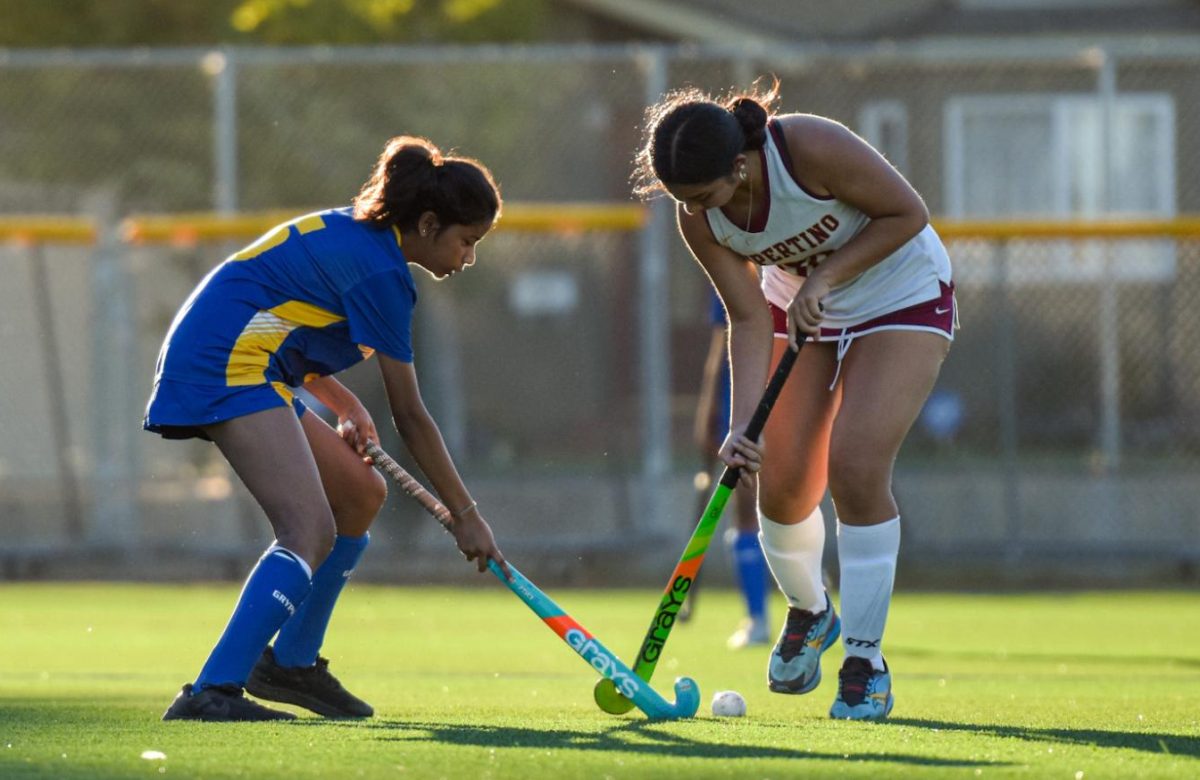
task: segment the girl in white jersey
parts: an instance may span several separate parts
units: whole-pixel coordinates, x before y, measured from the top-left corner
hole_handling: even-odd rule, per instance
[[[733,390],[730,433],[720,451],[723,462],[758,476],[760,537],[770,568],[789,605],[788,617],[769,661],[768,680],[771,691],[803,695],[820,683],[820,656],[842,635],[845,656],[831,718],[885,719],[894,703],[882,642],[900,542],[900,518],[891,487],[894,458],[933,386],[953,336],[955,313],[949,260],[919,195],[881,155],[840,123],[810,114],[771,115],[779,82],[766,93],[758,90],[719,100],[693,89],[671,92],[647,111],[644,143],[637,160],[638,193],[644,197],[664,189],[677,202],[680,233],[720,295],[728,313]],[[766,426],[761,443],[743,436],[774,362],[799,339],[808,340]],[[826,528],[819,503],[828,487],[836,508],[841,602],[840,620],[824,589],[821,571]]]

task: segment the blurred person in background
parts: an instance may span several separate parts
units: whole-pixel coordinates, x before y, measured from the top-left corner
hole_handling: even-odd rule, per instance
[[[789,605],[786,621],[768,662],[768,685],[776,693],[805,694],[819,686],[821,655],[842,635],[845,654],[830,717],[872,721],[887,717],[894,704],[891,676],[882,645],[900,541],[900,516],[891,488],[894,459],[934,384],[953,337],[955,313],[950,261],[918,193],[878,152],[842,124],[811,114],[772,115],[777,83],[720,99],[691,88],[672,92],[647,110],[644,142],[637,159],[638,193],[645,197],[664,190],[676,201],[679,232],[723,300],[730,321],[731,429],[719,453],[724,463],[758,473],[760,538],[769,566]],[[759,442],[743,436],[774,362],[807,339]],[[821,579],[825,529],[819,503],[828,487],[836,509],[841,618],[836,613]]]
[[[704,364],[693,429],[693,438],[703,465],[695,480],[698,493],[698,518],[706,507],[720,448],[729,430],[731,388],[727,344],[727,320],[723,304],[715,291],[711,295],[709,317],[709,346]],[[733,492],[734,519],[726,538],[732,552],[735,580],[745,605],[746,615],[726,643],[732,649],[770,643],[770,632],[767,614],[768,570],[758,536],[759,529],[756,502],[757,483]],[[681,620],[689,620],[696,607],[696,587],[694,583],[680,615]]]
[[[476,246],[491,229],[502,208],[498,189],[489,171],[473,159],[445,156],[426,139],[400,136],[389,141],[352,206],[313,213],[278,226],[207,274],[178,312],[162,346],[143,427],[170,439],[199,438],[213,441],[266,514],[276,537],[248,575],[229,622],[194,682],[185,685],[162,718],[225,721],[289,719],[295,716],[248,700],[243,694],[301,706],[327,717],[368,717],[374,709],[344,688],[319,654],[335,603],[369,543],[368,529],[386,498],[386,485],[364,454],[367,443],[379,440],[373,417],[355,395],[331,375],[377,354],[394,424],[413,457],[453,515],[452,532],[460,551],[483,572],[489,559],[505,565],[490,528],[473,501],[420,394],[413,359],[411,326],[416,294],[410,263],[443,280],[474,265]],[[294,391],[301,386],[337,416],[336,429],[305,407]]]

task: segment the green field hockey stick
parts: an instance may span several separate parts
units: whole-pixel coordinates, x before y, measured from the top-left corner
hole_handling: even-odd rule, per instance
[[[634,672],[644,681],[650,680],[678,615],[699,570],[730,495],[737,484],[741,467],[726,467],[667,585],[636,658]],[[745,431],[745,436],[753,441],[758,439],[804,342],[800,341],[796,348],[789,347],[780,360]],[[602,710],[611,714],[624,714],[634,707],[634,703],[624,696],[610,680],[606,678],[598,681],[594,688],[594,699]]]
[[[687,677],[679,677],[675,683],[676,701],[668,701],[651,688],[646,678],[640,678],[592,634],[568,614],[512,565],[508,562],[508,577],[495,561],[488,560],[488,569],[516,595],[553,631],[586,662],[622,692],[622,699],[641,709],[652,720],[668,720],[692,718],[699,708],[700,693],[695,681]],[[392,478],[406,494],[413,498],[449,532],[451,525],[451,514],[445,506],[374,442],[369,442],[365,451],[378,468]]]

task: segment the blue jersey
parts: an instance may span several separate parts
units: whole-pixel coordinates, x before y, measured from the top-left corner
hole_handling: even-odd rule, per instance
[[[411,321],[417,295],[396,228],[381,228],[355,220],[349,207],[310,214],[279,226],[217,267],[196,288],[176,316],[160,352],[155,379],[155,391],[148,406],[145,428],[162,432],[197,436],[193,428],[293,401],[290,390],[313,378],[334,374],[378,352],[403,362],[412,362]]]

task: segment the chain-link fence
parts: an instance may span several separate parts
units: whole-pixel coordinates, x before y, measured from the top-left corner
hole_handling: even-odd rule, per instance
[[[648,47],[438,48],[47,53],[10,52],[0,60],[0,213],[90,214],[102,227],[102,241],[88,251],[48,243],[0,248],[6,364],[0,406],[0,486],[8,573],[79,571],[130,575],[96,550],[120,551],[125,561],[171,560],[171,573],[211,573],[212,554],[227,555],[240,572],[247,540],[264,540],[268,528],[209,445],[160,441],[138,431],[155,350],[172,314],[196,280],[236,244],[134,245],[120,241],[119,224],[129,213],[324,207],[348,202],[388,136],[418,133],[489,164],[509,201],[624,201],[643,108],[666,88],[688,84],[721,91],[771,73],[783,80],[779,110],[825,114],[848,124],[882,150],[922,193],[937,221],[1163,219],[1200,210],[1200,47],[1124,45],[1101,51],[1044,43],[1014,53],[907,47],[746,52]],[[949,232],[963,326],[933,396],[901,455],[896,488],[905,516],[909,576],[1062,577],[1063,581],[1194,577],[1200,550],[1200,363],[1192,344],[1200,329],[1197,237],[956,237]],[[660,204],[642,232],[500,232],[483,243],[477,268],[448,284],[419,283],[418,366],[425,392],[469,481],[512,555],[535,553],[544,571],[600,581],[661,578],[693,523],[691,421],[707,339],[706,282],[674,235]],[[408,551],[403,572],[385,555],[373,557],[396,578],[460,571],[437,530],[398,501],[402,521],[379,524],[378,543]],[[381,418],[386,412],[374,367],[365,364],[347,379]]]

